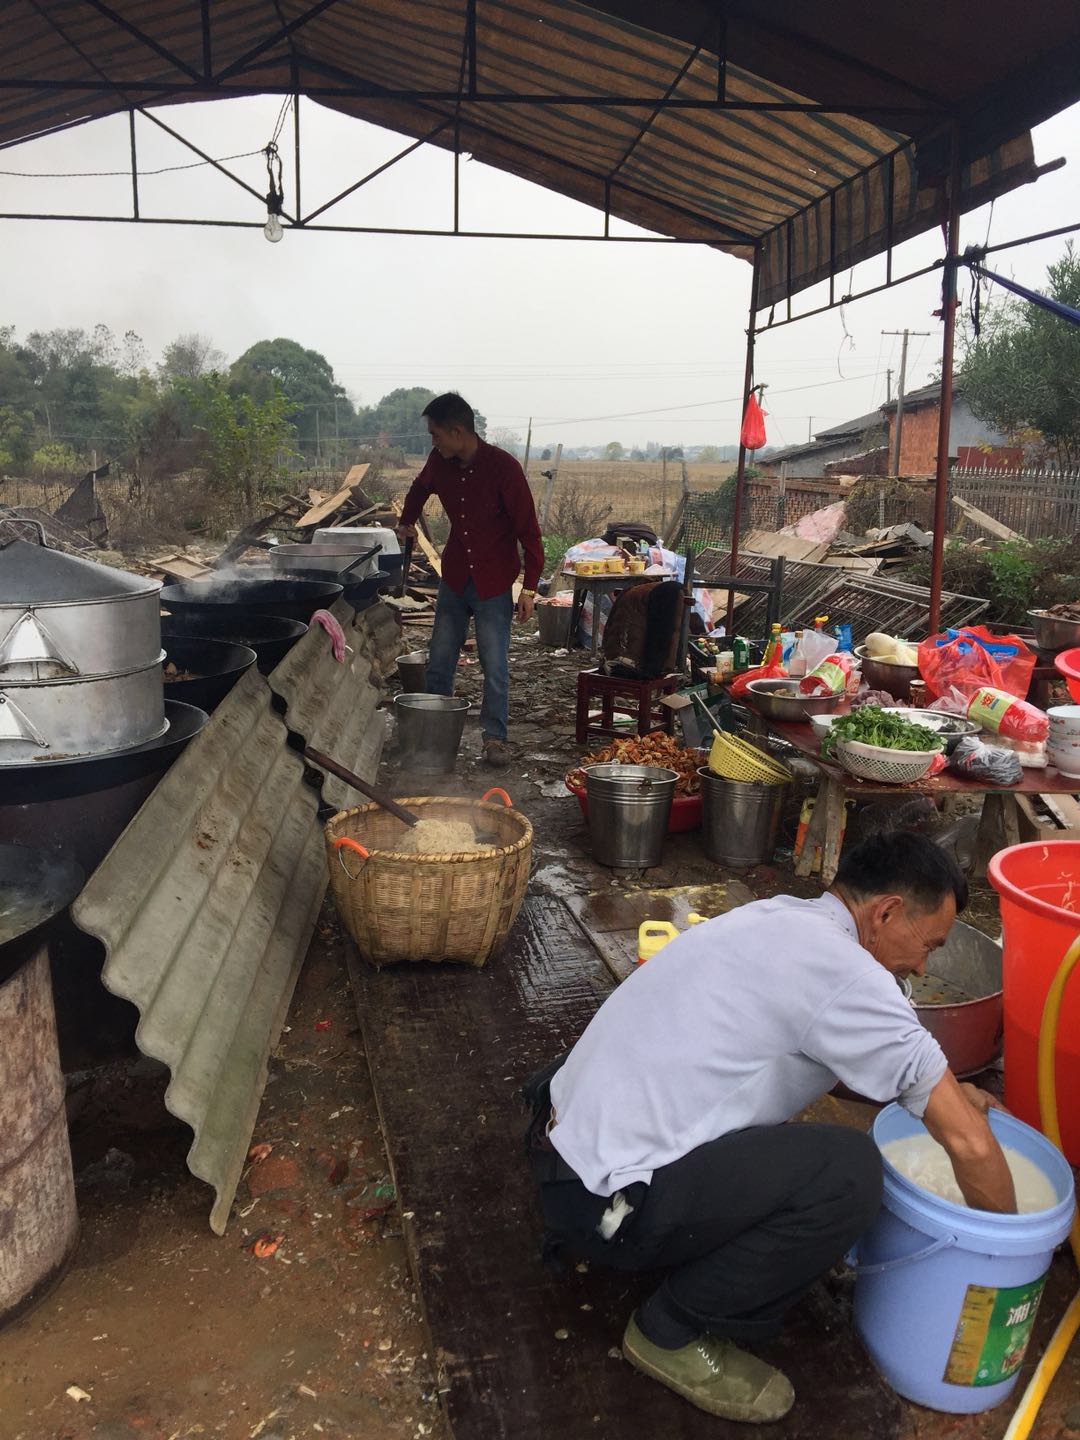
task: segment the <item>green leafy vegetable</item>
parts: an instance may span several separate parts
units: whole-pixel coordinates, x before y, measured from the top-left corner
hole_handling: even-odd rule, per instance
[[[890,710],[867,704],[834,721],[822,741],[822,754],[828,756],[834,753],[835,743],[839,738],[902,751],[935,751],[941,749],[941,737],[935,730],[912,722]]]

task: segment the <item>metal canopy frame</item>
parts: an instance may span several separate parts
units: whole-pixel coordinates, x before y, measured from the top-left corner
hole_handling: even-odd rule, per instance
[[[198,0],[201,64],[195,65],[105,0],[73,0],[65,7],[25,1],[79,59],[88,74],[0,76],[0,94],[24,92],[117,99],[128,115],[132,203],[130,216],[4,212],[0,219],[258,227],[264,222],[145,215],[140,205],[136,115],[159,127],[251,196],[263,202],[258,191],[146,108],[147,104],[271,94],[293,99],[295,205],[281,212],[290,229],[346,233],[709,245],[749,252],[753,267],[743,402],[753,393],[755,335],[941,268],[943,276],[943,347],[930,621],[933,630],[939,621],[950,416],[959,221],[962,199],[970,206],[1040,172],[1030,164],[1003,186],[985,144],[1000,144],[1010,119],[993,118],[995,93],[967,97],[964,119],[947,96],[832,46],[813,34],[814,15],[796,29],[785,23],[783,2],[757,16],[739,0],[719,4],[677,0],[658,11],[652,0],[592,0],[592,13],[689,47],[662,93],[547,92],[522,86],[488,91],[479,84],[477,0],[465,0],[457,86],[394,89],[297,48],[296,35],[344,0],[315,0],[288,20],[275,0],[278,26],[217,70],[211,0]],[[771,228],[752,232],[673,202],[677,185],[645,192],[621,173],[660,116],[693,111],[866,118],[882,137],[896,136],[891,154],[861,142],[874,159],[860,172],[834,165],[835,184],[816,186],[816,196]],[[559,156],[560,172],[603,190],[602,218],[602,234],[467,230],[461,227],[460,165],[463,103],[470,107],[469,130],[491,142],[497,156],[501,136],[473,118],[475,107],[527,107],[648,112],[606,173]],[[303,214],[300,96],[316,100],[357,100],[387,111],[386,127],[396,130],[394,106],[407,101],[420,114],[431,108],[430,129],[311,212]],[[453,224],[450,229],[332,224],[320,217],[423,146],[434,142],[453,153]],[[935,132],[947,138],[948,162],[939,181],[939,202],[946,212],[944,260],[898,277],[893,274],[893,245],[913,234],[910,211],[899,233],[894,208],[897,165],[915,175],[916,146]],[[174,73],[174,78],[114,79],[81,47],[57,17],[82,9],[107,22]],[[610,233],[614,184],[647,209],[660,201],[666,218],[688,221],[686,234],[624,236]],[[739,27],[740,61],[752,76],[770,36],[785,48],[778,67],[764,65],[757,99],[739,99],[729,92],[729,28]],[[870,206],[873,176],[880,177],[883,230],[847,234],[847,253],[838,254],[839,211]],[[1026,102],[1032,118],[1051,98],[1062,104],[1078,92],[1060,57],[1041,52],[1035,68],[1047,75],[1047,94]],[[837,271],[881,254],[885,255],[885,282],[855,294],[836,295]],[[817,72],[810,90],[827,90],[838,73],[853,93],[821,99],[790,98],[793,56]],[[681,82],[702,58],[715,67],[715,87],[708,96],[677,94]],[[792,314],[791,296],[819,280],[828,280],[828,303],[801,315]],[[740,444],[730,565],[736,571],[746,455]],[[508,130],[505,141],[541,175],[550,156]],[[0,142],[0,150],[72,128],[96,116],[82,116]],[[282,46],[288,54],[288,86],[259,72]],[[965,176],[967,139],[989,163],[989,174]],[[813,238],[803,246],[798,274],[791,263],[797,226]],[[767,325],[757,327],[759,297],[772,305]],[[775,320],[776,297],[786,300],[786,317]],[[439,58],[449,63],[452,45]],[[827,250],[819,237],[827,226]]]

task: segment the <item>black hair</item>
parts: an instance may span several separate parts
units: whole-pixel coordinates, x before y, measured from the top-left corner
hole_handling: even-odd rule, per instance
[[[845,854],[838,869],[835,883],[857,900],[894,892],[912,901],[921,911],[935,910],[949,893],[953,894],[958,914],[968,903],[968,883],[953,857],[927,837],[908,831],[895,831],[869,838]]]
[[[422,412],[422,416],[431,419],[435,424],[444,429],[460,427],[471,433],[475,433],[475,413],[462,396],[455,392],[447,392],[432,399]]]

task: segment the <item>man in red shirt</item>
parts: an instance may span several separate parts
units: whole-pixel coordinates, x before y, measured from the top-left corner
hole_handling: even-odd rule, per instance
[[[434,398],[423,412],[434,449],[405,498],[397,533],[403,538],[416,536],[416,522],[429,496],[438,496],[450,520],[450,534],[444,553],[426,679],[429,693],[451,695],[456,667],[472,616],[484,680],[481,713],[484,759],[490,765],[507,766],[512,758],[508,742],[509,646],[515,608],[511,590],[524,564],[524,580],[515,611],[521,621],[533,615],[536,588],[543,566],[543,549],[533,499],[520,463],[509,453],[486,443],[475,432],[474,411],[460,395],[452,392]]]

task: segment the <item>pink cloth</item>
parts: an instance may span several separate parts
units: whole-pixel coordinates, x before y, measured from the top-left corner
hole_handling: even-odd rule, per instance
[[[319,623],[327,632],[331,640],[334,659],[339,663],[344,663],[346,654],[346,642],[344,632],[338,620],[327,610],[319,609],[311,617],[311,624]]]

